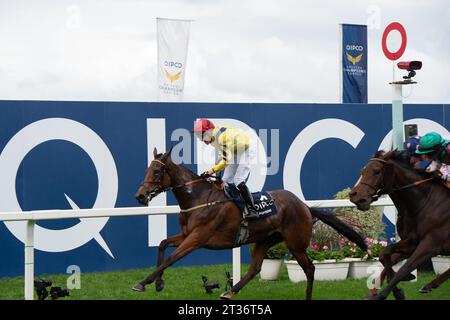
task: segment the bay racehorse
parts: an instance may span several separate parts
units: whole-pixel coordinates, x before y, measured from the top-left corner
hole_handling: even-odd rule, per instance
[[[440,181],[426,174],[422,174],[413,169],[404,153],[396,150],[392,150],[386,153],[378,151],[362,169],[360,179],[350,193],[350,199],[361,210],[368,210],[372,202],[377,200],[382,194],[388,194],[392,200],[398,211],[397,224],[397,231],[401,240],[386,247],[380,255],[380,260],[384,266],[382,278],[386,275],[389,282],[386,288],[372,299],[385,299],[392,290],[396,299],[404,299],[403,292],[396,287],[399,281],[410,279],[410,273],[429,259],[437,255],[450,255],[450,191]],[[420,292],[427,292],[438,286],[450,276],[450,269],[422,288]],[[404,259],[408,259],[396,274],[391,266]]]
[[[269,217],[248,221],[248,239],[242,243],[237,243],[236,239],[241,227],[242,213],[235,203],[226,197],[221,184],[215,183],[199,176],[188,169],[173,162],[170,157],[171,149],[164,154],[158,154],[156,147],[153,152],[154,158],[146,172],[145,177],[136,194],[136,198],[142,205],[146,205],[156,196],[160,193],[171,189],[181,209],[179,217],[180,233],[165,240],[160,243],[156,270],[134,286],[132,290],[145,291],[145,286],[155,281],[156,291],[162,290],[164,286],[162,276],[165,269],[194,250],[201,248],[214,249],[227,249],[237,247],[243,244],[255,243],[251,262],[248,270],[241,280],[229,290],[220,296],[224,299],[229,299],[243,288],[260,270],[265,253],[270,247],[284,240],[290,251],[304,271],[307,278],[306,298],[311,300],[314,276],[314,266],[306,251],[312,235],[313,220],[319,219],[329,225],[365,250],[367,249],[363,239],[359,234],[338,219],[333,214],[310,208],[291,192],[284,190],[272,191],[268,193],[274,198],[278,211]],[[167,247],[176,247],[172,254],[164,261],[164,252]]]

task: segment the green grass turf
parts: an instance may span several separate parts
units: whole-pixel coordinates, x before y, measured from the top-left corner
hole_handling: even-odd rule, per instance
[[[220,295],[224,291],[226,280],[225,269],[231,273],[232,269],[231,264],[218,265],[187,267],[176,267],[168,268],[164,274],[165,286],[164,291],[156,292],[154,284],[147,286],[147,291],[142,293],[132,291],[131,287],[146,276],[153,268],[146,270],[131,270],[110,272],[82,273],[81,278],[81,289],[70,290],[70,296],[62,299],[69,300],[92,300],[96,299],[107,300],[145,299],[190,300],[218,300]],[[306,282],[293,283],[289,280],[286,268],[284,264],[278,281],[261,281],[257,275],[239,294],[234,296],[232,300],[304,300],[305,294]],[[367,292],[366,280],[345,280],[343,281],[314,281],[313,300],[364,300]],[[435,300],[450,300],[450,280],[437,289],[428,294],[420,294],[417,290],[436,276],[432,273],[419,273],[418,282],[402,282],[399,286],[405,290],[407,299]],[[0,278],[0,300],[13,299],[23,300],[23,276],[14,278]],[[201,275],[206,275],[211,282],[220,282],[220,289],[215,289],[212,294],[206,294],[201,281]],[[53,285],[65,288],[69,274],[51,275]],[[242,275],[247,269],[249,265],[242,265]],[[38,275],[44,278],[49,275]]]

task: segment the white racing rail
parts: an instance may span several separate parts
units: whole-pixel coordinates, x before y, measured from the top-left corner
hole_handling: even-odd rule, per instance
[[[42,210],[18,212],[12,212],[0,213],[0,221],[27,221],[27,226],[25,242],[25,261],[24,265],[25,279],[24,288],[25,300],[34,300],[34,229],[36,221],[76,218],[120,217],[127,216],[140,216],[157,215],[178,214],[180,210],[179,206],[170,206],[131,207],[119,208],[91,209],[63,210]],[[348,200],[313,200],[315,201],[304,201],[309,207],[320,208],[355,207],[355,205]],[[240,260],[240,248],[233,248],[233,281],[235,285],[241,279]],[[372,204],[372,206],[394,206],[390,198],[382,198]]]

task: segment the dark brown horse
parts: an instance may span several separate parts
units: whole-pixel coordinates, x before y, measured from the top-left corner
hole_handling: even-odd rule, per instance
[[[368,210],[370,204],[384,194],[388,194],[394,203],[398,211],[397,230],[401,240],[388,246],[382,253],[380,259],[384,266],[383,274],[387,276],[389,283],[374,299],[385,299],[392,290],[397,299],[405,298],[401,291],[396,287],[400,280],[408,280],[411,272],[433,256],[450,254],[450,191],[437,180],[421,174],[411,168],[407,159],[402,152],[394,150],[387,153],[379,152],[371,159],[361,171],[361,178],[350,194],[350,199],[361,210]],[[450,271],[447,271],[421,289],[421,292],[426,292],[438,286],[450,276]],[[396,274],[391,267],[398,262],[408,258],[406,262]]]
[[[291,192],[283,190],[271,191],[270,195],[274,198],[278,210],[277,214],[261,219],[252,220],[248,222],[249,237],[245,242],[237,244],[235,240],[241,226],[242,214],[237,206],[224,195],[223,188],[218,184],[209,182],[182,166],[175,164],[170,157],[170,150],[164,154],[158,154],[155,147],[154,154],[154,159],[147,170],[143,184],[139,188],[136,195],[137,200],[143,205],[147,205],[149,201],[160,193],[172,189],[181,209],[179,219],[181,230],[179,234],[162,241],[159,247],[157,269],[143,280],[134,286],[133,290],[144,291],[146,285],[155,282],[157,292],[164,288],[164,282],[161,278],[165,269],[194,250],[199,248],[216,249],[227,249],[239,246],[246,243],[255,243],[251,262],[248,271],[241,280],[228,291],[222,294],[221,298],[229,299],[243,288],[260,270],[265,253],[271,247],[283,240],[306,274],[307,279],[306,298],[311,300],[314,276],[314,266],[307,254],[306,250],[309,245],[312,234],[313,218],[318,218],[332,227],[365,250],[366,246],[361,236],[348,226],[331,214],[310,208]],[[167,247],[176,247],[175,251],[164,261],[164,252]]]

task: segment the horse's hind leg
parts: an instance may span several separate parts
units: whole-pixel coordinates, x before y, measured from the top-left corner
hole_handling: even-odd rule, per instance
[[[279,234],[275,234],[266,239],[255,244],[254,249],[252,255],[252,259],[249,268],[247,272],[241,280],[228,291],[223,293],[220,297],[223,299],[231,299],[233,295],[237,293],[256,275],[260,272],[262,264],[265,254],[269,248],[283,240]]]
[[[295,246],[290,246],[288,243],[287,245],[290,251],[296,259],[299,264],[302,268],[306,276],[307,280],[306,298],[307,300],[311,300],[312,298],[312,294],[314,278],[315,267],[311,260],[307,254],[306,249],[302,249],[298,248]]]
[[[450,269],[447,270],[432,281],[424,286],[419,290],[419,292],[424,293],[429,293],[431,290],[436,288],[444,282],[449,278],[450,278]]]
[[[166,248],[169,247],[176,247],[184,240],[185,236],[181,234],[172,237],[170,237],[162,241],[161,242],[158,248],[158,253],[157,268],[161,265],[164,260],[164,253]],[[156,291],[160,291],[163,290],[164,286],[164,282],[162,279],[163,271],[160,272],[155,280],[155,283]]]

